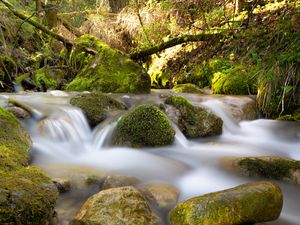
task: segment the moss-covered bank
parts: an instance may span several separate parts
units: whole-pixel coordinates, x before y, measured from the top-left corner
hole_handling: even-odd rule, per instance
[[[42,173],[38,168],[28,167],[28,152],[31,145],[31,141],[25,130],[21,126],[18,120],[10,113],[1,107],[0,108],[0,224],[11,225],[34,225],[39,224],[43,225],[48,223],[52,216],[57,196],[57,190],[50,179],[44,175]]]
[[[142,67],[120,52],[110,47],[95,37],[88,35],[84,35],[75,41],[76,48],[71,52],[70,60],[74,68],[79,68],[78,73],[75,78],[67,87],[67,91],[97,91],[106,92],[129,93],[150,93],[150,77]],[[96,55],[92,55],[85,52],[83,48],[91,49],[96,52]]]

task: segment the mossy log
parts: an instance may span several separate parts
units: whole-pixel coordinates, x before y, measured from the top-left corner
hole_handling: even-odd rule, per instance
[[[204,33],[200,33],[202,34],[192,35],[185,35],[178,37],[172,39],[168,41],[155,46],[148,49],[137,52],[130,55],[131,59],[136,60],[145,58],[145,57],[156,53],[171,47],[188,42],[192,42],[207,41],[214,39],[220,39],[223,37],[222,33],[212,34]]]

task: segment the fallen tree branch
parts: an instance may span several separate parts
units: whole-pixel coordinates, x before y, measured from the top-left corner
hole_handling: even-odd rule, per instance
[[[130,56],[131,59],[136,60],[145,58],[145,57],[156,53],[171,47],[181,44],[189,42],[209,41],[215,38],[221,39],[223,37],[222,33],[215,34],[211,34],[203,33],[202,34],[192,35],[185,35],[178,37],[172,39],[166,42],[162,43],[158,45],[145,50],[140,51],[132,54]]]

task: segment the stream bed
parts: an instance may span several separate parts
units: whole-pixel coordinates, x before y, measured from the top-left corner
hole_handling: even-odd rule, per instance
[[[162,182],[171,184],[177,187],[180,192],[179,201],[185,200],[192,197],[233,187],[245,183],[263,179],[243,177],[238,174],[224,168],[221,162],[225,157],[248,156],[282,156],[300,160],[300,123],[260,119],[249,121],[243,120],[238,123],[228,109],[228,102],[242,101],[244,97],[239,97],[204,95],[184,95],[195,104],[205,105],[224,120],[223,134],[215,137],[187,140],[175,125],[176,134],[174,145],[158,148],[151,148],[137,149],[113,146],[109,144],[117,120],[123,113],[115,113],[93,130],[89,126],[82,112],[68,103],[72,94],[58,91],[53,91],[48,93],[0,94],[0,105],[5,106],[8,97],[15,99],[36,109],[36,119],[24,121],[25,126],[31,136],[33,143],[32,152],[32,164],[40,166],[51,178],[58,177],[72,179],[72,191],[61,195],[58,200],[56,209],[60,225],[66,225],[73,218],[83,202],[90,196],[99,191],[99,184],[86,186],[82,180],[85,175],[92,174],[100,177],[112,174],[124,175],[137,177],[143,182]],[[282,188],[284,195],[284,207],[279,220],[267,223],[274,225],[300,225],[300,187],[283,182],[275,181]],[[112,95],[132,108],[141,104],[162,104],[161,98],[169,93],[160,93],[154,92],[150,95]]]

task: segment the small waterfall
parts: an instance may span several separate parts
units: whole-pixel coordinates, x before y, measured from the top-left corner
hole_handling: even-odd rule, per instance
[[[214,100],[210,100],[200,103],[210,109],[213,112],[222,119],[224,123],[224,127],[225,131],[227,131],[231,133],[237,133],[239,130],[239,126],[234,120],[224,109],[225,109],[225,105],[220,100],[212,99]]]
[[[94,132],[93,133],[92,144],[92,148],[95,150],[100,150],[109,145],[110,142],[114,131],[117,124],[117,122],[113,122],[115,123],[112,123],[103,127],[103,126],[96,128]]]

